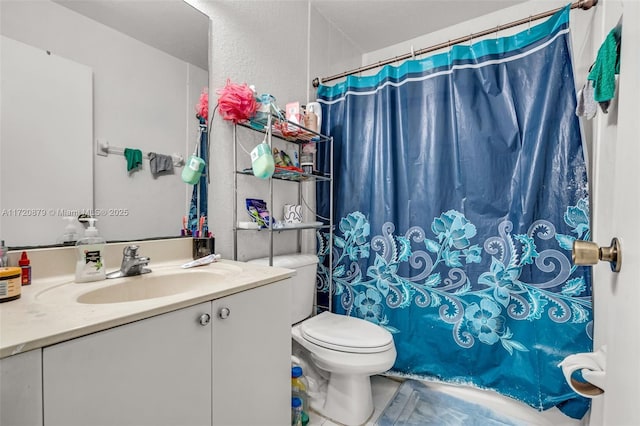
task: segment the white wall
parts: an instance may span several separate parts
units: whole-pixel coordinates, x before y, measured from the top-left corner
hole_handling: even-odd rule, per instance
[[[185,155],[192,150],[196,139],[197,123],[194,110],[200,90],[207,85],[208,73],[112,29],[49,1],[30,1],[10,2],[2,1],[1,34],[31,45],[51,51],[58,55],[93,68],[94,121],[93,126],[93,138],[107,139],[112,146],[137,148],[145,152],[151,151],[162,154],[178,153]],[[142,170],[128,175],[124,157],[119,155],[93,156],[89,158],[78,158],[77,162],[94,162],[94,208],[99,209],[128,209],[128,216],[107,215],[100,217],[98,226],[103,236],[110,240],[126,240],[179,234],[181,219],[187,208],[186,201],[192,188],[180,180],[181,169],[176,169],[175,175],[155,178],[150,175],[148,159],[144,161]],[[85,180],[82,184],[91,185],[91,180]],[[65,228],[60,219],[60,232]],[[43,241],[42,244],[49,244],[55,241]]]
[[[361,54],[305,1],[269,1],[209,2],[202,0],[192,0],[188,2],[211,17],[210,67],[211,111],[218,101],[214,91],[223,87],[228,79],[236,83],[246,83],[255,86],[258,93],[271,93],[281,109],[290,101],[300,101],[303,105],[309,99],[315,99],[315,92],[310,82],[313,77],[331,72],[337,68],[358,66]],[[234,178],[232,125],[217,116],[212,126],[211,145],[212,184],[209,192],[211,224],[216,236],[216,251],[226,258],[233,257],[233,182]],[[239,220],[247,220],[244,198],[261,198],[268,202],[268,183],[251,177],[238,176],[239,190],[237,207]],[[241,231],[239,235],[238,258],[244,260],[268,255],[268,233]],[[274,181],[274,206],[268,206],[276,218],[282,218],[282,206],[286,203],[295,203],[297,199],[297,185],[289,182]],[[277,255],[297,251],[295,232],[275,233],[274,251]],[[249,152],[261,139],[258,135],[244,129],[238,129],[240,144]],[[240,169],[251,165],[248,155],[239,148],[238,153]],[[313,196],[307,193],[307,202],[314,201]],[[290,152],[294,147],[290,145],[283,148]]]

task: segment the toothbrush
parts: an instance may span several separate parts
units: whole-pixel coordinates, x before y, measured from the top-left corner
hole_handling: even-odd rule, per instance
[[[212,254],[186,263],[181,266],[183,268],[188,268],[206,265],[217,261],[221,258],[221,254]]]
[[[205,217],[203,216],[201,216],[199,220],[198,233],[199,237],[203,236],[203,228]]]

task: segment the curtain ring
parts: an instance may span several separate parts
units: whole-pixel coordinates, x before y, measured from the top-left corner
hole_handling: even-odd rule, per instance
[[[530,14],[528,24],[528,33],[530,33],[531,27],[532,16]]]
[[[498,33],[500,28],[499,24],[498,26],[496,26],[495,38],[497,41],[498,37]]]
[[[472,47],[473,39],[473,33],[471,33],[469,37],[469,47]]]
[[[416,60],[415,59],[415,54],[414,47],[415,46],[411,45],[411,53],[412,59]]]

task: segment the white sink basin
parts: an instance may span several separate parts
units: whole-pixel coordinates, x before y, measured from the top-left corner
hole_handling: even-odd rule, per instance
[[[193,291],[210,289],[217,284],[222,283],[235,274],[241,273],[242,269],[234,265],[217,263],[203,268],[185,269],[176,269],[161,271],[156,271],[143,275],[112,279],[96,282],[83,283],[65,282],[42,291],[36,295],[36,299],[45,303],[77,302],[83,304],[109,304],[140,301],[170,296]]]
[[[225,279],[225,274],[214,272],[193,272],[189,273],[178,273],[158,275],[148,274],[120,279],[122,282],[104,287],[81,294],[76,300],[80,303],[89,304],[103,304],[129,302],[168,296],[199,289]]]

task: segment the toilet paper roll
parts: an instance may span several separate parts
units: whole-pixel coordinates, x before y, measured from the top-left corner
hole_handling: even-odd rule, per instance
[[[570,387],[578,394],[587,398],[593,398],[601,395],[605,392],[606,362],[606,345],[595,352],[573,354],[567,357],[557,365],[561,367],[566,380]],[[582,376],[587,382],[578,381],[572,375],[580,369]]]

